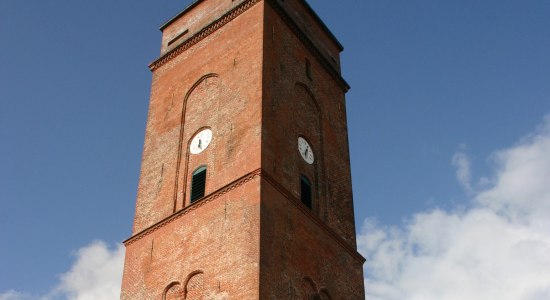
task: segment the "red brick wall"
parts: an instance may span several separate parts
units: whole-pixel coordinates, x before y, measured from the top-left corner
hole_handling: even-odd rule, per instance
[[[260,167],[261,100],[262,40],[263,29],[260,21],[262,17],[262,2],[154,71],[143,155],[134,226],[134,234],[158,222],[184,206],[184,200],[188,202],[190,174],[199,164],[208,164],[206,193],[212,192],[241,176]],[[187,156],[188,143],[200,127],[209,126],[214,133],[212,143],[201,155]],[[182,133],[182,113],[185,107],[185,114]],[[217,75],[200,81],[207,74]],[[186,199],[182,199],[185,192]]]
[[[317,21],[304,1],[290,1],[278,0],[277,3],[286,11],[288,15],[309,38],[310,38],[317,48],[338,72],[340,72],[340,50],[339,43],[336,43],[324,29],[324,26]]]
[[[200,0],[189,10],[185,12],[185,14],[178,17],[166,27],[163,30],[161,49],[161,55],[176,47],[182,42],[208,25],[226,13],[232,8],[237,6],[243,2],[243,0],[211,1]],[[168,45],[173,39],[185,31],[185,30],[189,31],[185,35]]]
[[[338,73],[340,68],[322,61],[326,56],[319,57],[307,42],[299,38],[292,24],[283,20],[275,5],[266,5],[265,29],[263,122],[262,145],[262,165],[271,180],[262,180],[261,241],[261,254],[260,299],[310,299],[316,295],[324,299],[323,292],[329,294],[332,299],[364,299],[363,259],[356,251],[355,232],[345,102],[346,86],[337,81],[326,67],[331,67]],[[304,34],[315,34],[311,38],[315,43],[326,42],[326,48],[334,50],[335,46],[321,29],[313,24],[311,18],[299,19],[304,10],[289,14]],[[300,203],[300,173],[312,179],[314,208],[310,210]],[[315,163],[311,166],[301,158],[297,148],[297,136],[305,136],[315,151]],[[276,1],[284,7],[289,3],[285,10],[289,11],[301,1]],[[311,78],[307,75],[306,60],[311,64]],[[310,28],[307,32],[302,28]]]
[[[318,219],[298,201],[285,197],[272,181],[262,179],[262,187],[260,247],[261,258],[260,271],[260,299],[324,299],[361,300],[365,299],[362,268],[363,260],[361,256],[356,254],[355,249],[346,245],[344,240],[339,239],[320,223],[324,222]],[[316,294],[320,296],[322,292],[327,293],[331,298],[313,298]],[[307,282],[312,281],[313,285]]]
[[[183,214],[159,228],[127,245],[121,299],[126,300],[162,300],[162,292],[172,283],[177,283],[183,292],[189,278],[195,272],[202,272],[202,285],[193,293],[212,296],[206,299],[258,299],[259,273],[259,176],[247,183],[235,188],[231,192],[211,200],[207,199],[195,204]],[[189,297],[186,299],[203,299]],[[181,291],[174,291],[175,295]]]
[[[313,179],[315,210],[317,215],[324,220],[351,245],[355,247],[355,232],[346,116],[345,107],[345,90],[331,76],[322,64],[268,4],[266,12],[266,22],[263,115],[263,142],[262,167],[299,199],[300,187],[299,174],[304,173]],[[310,140],[316,155],[316,161],[313,166],[306,164],[299,155],[297,148],[297,139],[299,135],[304,135]],[[306,59],[311,63],[311,80],[306,74]]]

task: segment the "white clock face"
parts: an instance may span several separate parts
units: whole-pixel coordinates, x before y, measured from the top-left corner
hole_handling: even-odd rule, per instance
[[[302,137],[298,137],[298,148],[299,152],[304,160],[309,164],[313,164],[314,160],[314,154],[312,149],[308,142],[303,138]]]
[[[205,129],[196,134],[195,136],[191,142],[190,146],[190,150],[191,154],[198,154],[205,150],[209,145],[212,139],[212,131],[209,129]]]

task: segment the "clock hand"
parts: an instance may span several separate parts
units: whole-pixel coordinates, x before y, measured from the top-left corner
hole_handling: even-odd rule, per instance
[[[202,141],[203,140],[199,139],[198,148],[201,149],[202,149]]]

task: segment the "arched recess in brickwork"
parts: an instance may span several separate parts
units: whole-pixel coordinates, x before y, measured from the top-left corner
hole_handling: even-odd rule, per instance
[[[300,82],[296,82],[295,87],[295,106],[293,110],[296,114],[294,118],[299,135],[303,135],[312,145],[315,155],[315,161],[313,165],[313,174],[304,170],[298,170],[307,175],[314,180],[313,192],[315,196],[313,200],[313,208],[318,212],[319,216],[326,217],[326,209],[327,211],[325,187],[320,185],[320,179],[324,177],[324,146],[323,113],[320,105],[310,88],[304,83]]]
[[[308,276],[304,276],[302,279],[301,299],[306,300],[333,300],[329,293],[327,289],[323,287],[319,289],[315,281]]]
[[[205,280],[203,271],[198,270],[191,273],[188,276],[185,283],[184,294],[184,300],[202,300],[205,295]]]
[[[181,207],[185,207],[185,192],[187,189],[187,181],[189,158],[188,143],[190,139],[189,135],[195,132],[201,127],[208,125],[202,124],[199,118],[206,119],[207,116],[201,115],[198,111],[189,117],[189,110],[193,110],[193,107],[189,108],[196,102],[194,96],[198,94],[203,94],[210,89],[217,90],[220,88],[220,79],[218,74],[214,73],[210,73],[203,76],[194,83],[184,97],[181,114],[179,140],[176,167],[176,171],[173,200],[173,212],[177,211],[179,202]],[[196,128],[188,128],[184,125],[191,122],[199,127]],[[215,98],[220,93],[210,91],[210,99]],[[209,106],[205,104],[204,107]]]
[[[162,296],[162,300],[180,300],[184,299],[183,296],[183,289],[180,283],[178,282],[171,282],[164,290]]]
[[[302,290],[302,299],[306,300],[315,299],[315,295],[317,294],[317,287],[315,283],[310,277],[306,276],[302,278],[302,284],[301,282]]]
[[[329,293],[327,289],[325,288],[321,288],[319,292],[319,296],[321,300],[332,300],[332,298]]]
[[[301,82],[296,82],[295,86],[302,88],[309,96],[312,103],[315,107],[318,113],[321,114],[321,108],[312,91],[311,90],[305,83]]]

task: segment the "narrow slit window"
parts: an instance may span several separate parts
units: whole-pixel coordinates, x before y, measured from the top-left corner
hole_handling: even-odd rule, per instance
[[[301,185],[301,202],[305,204],[308,208],[312,209],[312,191],[311,184],[308,178],[302,175],[300,179]]]
[[[311,64],[309,60],[307,58],[306,60],[306,75],[308,79],[312,80],[311,68]]]
[[[193,203],[198,200],[204,197],[205,193],[205,188],[207,169],[204,165],[193,172],[192,176],[191,191],[190,202]]]
[[[190,30],[186,29],[168,42],[168,46],[172,45],[175,42],[188,33],[189,31]]]

